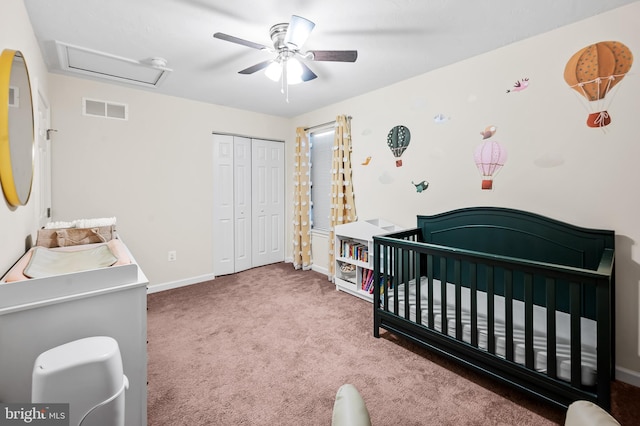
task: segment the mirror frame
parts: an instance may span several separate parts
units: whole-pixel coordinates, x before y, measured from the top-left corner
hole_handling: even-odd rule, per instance
[[[33,101],[30,78],[26,61],[23,54],[18,50],[4,49],[0,57],[0,180],[6,200],[12,206],[26,205],[32,193],[35,157],[35,135]],[[30,106],[30,141],[10,141],[9,130],[9,94],[11,82],[11,74],[14,61],[18,56],[23,61],[27,79],[28,93],[19,93],[22,99],[28,99]],[[15,167],[21,166],[12,163],[12,149],[22,148],[24,144],[28,144],[30,161],[30,169],[27,195],[21,198],[18,190],[19,184],[16,180]]]

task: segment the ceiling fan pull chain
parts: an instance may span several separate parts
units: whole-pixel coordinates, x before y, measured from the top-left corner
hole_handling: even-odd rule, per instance
[[[282,63],[282,82],[283,88],[286,92],[285,96],[287,104],[288,102],[289,104],[289,87],[287,79],[287,66],[288,64],[286,58]]]
[[[281,74],[280,78],[281,86],[281,93],[285,95],[286,75],[286,62],[287,61],[283,60],[280,62],[281,68]]]

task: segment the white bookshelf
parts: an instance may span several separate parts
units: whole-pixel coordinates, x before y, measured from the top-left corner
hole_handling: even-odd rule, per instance
[[[334,279],[337,290],[343,291],[369,301],[373,300],[373,287],[369,290],[363,288],[363,281],[367,281],[368,271],[373,271],[373,236],[402,230],[397,225],[382,219],[371,219],[335,226],[335,275]]]

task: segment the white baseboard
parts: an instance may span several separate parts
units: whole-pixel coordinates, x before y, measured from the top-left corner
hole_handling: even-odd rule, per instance
[[[328,275],[328,270],[326,267],[322,267],[314,265],[312,265],[311,269],[314,271],[321,273],[325,275]]]
[[[199,283],[206,281],[212,280],[216,277],[212,274],[208,274],[200,276],[177,281],[159,284],[149,286],[147,289],[147,294],[163,291],[186,286]]]
[[[640,372],[628,369],[622,367],[616,366],[615,371],[615,376],[616,380],[638,387],[640,387]]]
[[[147,287],[147,294],[155,293],[158,292],[177,288],[195,284],[206,281],[213,280],[216,276],[213,274],[208,274],[200,276],[177,281],[170,282],[152,285]],[[327,276],[328,272],[327,268],[314,265],[312,265],[311,269]],[[285,259],[285,263],[292,263],[292,258]]]
[[[328,275],[328,269],[327,267],[323,267],[312,264],[311,266],[311,270],[321,273],[325,275]],[[286,263],[293,263],[293,258],[289,257],[288,257],[283,261]]]

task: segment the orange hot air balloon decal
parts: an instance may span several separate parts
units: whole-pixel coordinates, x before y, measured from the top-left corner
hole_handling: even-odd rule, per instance
[[[618,85],[629,71],[633,62],[633,56],[629,48],[619,41],[605,41],[590,45],[576,52],[570,59],[566,65],[564,73],[564,78],[568,85],[586,100],[590,113],[586,123],[590,127],[602,127],[607,125],[611,122],[611,118],[607,111],[607,95],[614,87]]]

